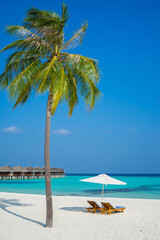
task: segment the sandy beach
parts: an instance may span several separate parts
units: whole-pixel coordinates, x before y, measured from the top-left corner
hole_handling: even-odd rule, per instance
[[[6,240],[14,239],[18,240],[22,239],[29,240],[35,239],[42,240],[48,240],[52,239],[57,240],[67,240],[72,239],[76,240],[87,239],[97,239],[101,240],[106,239],[112,239],[116,240],[123,239],[137,239],[160,240],[160,200],[129,199],[111,198],[105,198],[104,201],[108,201],[114,205],[119,205],[126,206],[126,209],[124,213],[118,213],[110,215],[103,215],[99,213],[94,214],[86,212],[85,207],[87,207],[87,200],[95,200],[100,203],[100,198],[94,198],[62,196],[53,196],[54,210],[54,228],[52,229],[45,228],[45,196],[41,195],[33,195],[9,193],[0,193],[0,239],[8,239]]]

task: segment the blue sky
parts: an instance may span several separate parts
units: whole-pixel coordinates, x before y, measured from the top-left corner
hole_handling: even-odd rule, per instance
[[[160,63],[160,1],[118,1],[101,0],[97,1],[85,0],[78,1],[66,0],[70,16],[66,30],[66,39],[72,36],[73,31],[79,28],[82,22],[88,20],[88,29],[82,45],[78,47],[73,51],[98,60],[102,75],[99,87],[103,94],[103,98],[92,112],[88,113],[81,99],[79,104],[75,109],[72,118],[68,118],[66,105],[60,105],[52,119],[51,140],[51,166],[62,167],[69,173],[159,173],[160,165]],[[26,104],[16,108],[13,112],[13,104],[9,99],[6,92],[0,91],[0,165],[10,164],[12,166],[21,165],[44,166],[44,160],[43,154],[44,140],[45,114],[46,110],[47,94],[43,96],[32,96]],[[0,27],[0,49],[14,40],[3,31],[6,24],[21,24],[28,9],[32,6],[36,8],[61,12],[61,1],[23,0],[12,0],[1,2]],[[3,72],[5,61],[9,51],[0,55],[0,72]]]

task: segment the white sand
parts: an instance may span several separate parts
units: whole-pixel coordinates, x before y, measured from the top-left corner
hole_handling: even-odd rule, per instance
[[[7,240],[52,240],[72,240],[90,240],[94,239],[101,240],[111,240],[109,239],[118,240],[120,239],[137,240],[143,239],[148,240],[160,240],[160,200],[152,200],[107,198],[103,200],[108,202],[108,201],[114,205],[119,205],[126,206],[126,209],[124,213],[118,213],[110,215],[103,215],[100,213],[93,214],[85,211],[85,207],[88,207],[86,200],[101,200],[98,198],[74,197],[68,197],[64,196],[60,197],[53,197],[54,209],[54,229],[49,229],[44,227],[45,223],[45,196],[37,195],[31,195],[8,193],[0,193],[0,240],[6,239]]]

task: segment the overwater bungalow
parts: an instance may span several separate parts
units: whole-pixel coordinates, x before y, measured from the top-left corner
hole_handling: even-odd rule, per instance
[[[10,167],[8,164],[7,166],[1,167],[0,168],[0,180],[18,179],[41,179],[45,177],[45,170],[44,166],[43,168],[38,167],[38,166],[34,168],[30,166],[26,167],[16,166],[18,167]],[[51,169],[50,173],[52,178],[59,177],[65,176],[64,175],[64,170],[61,168],[51,168]]]

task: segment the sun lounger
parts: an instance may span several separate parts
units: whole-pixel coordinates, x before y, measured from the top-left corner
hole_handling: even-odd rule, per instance
[[[112,212],[122,211],[123,212],[125,208],[126,207],[118,206],[114,207],[109,203],[105,203],[101,202],[101,203],[103,206],[103,208],[101,210],[102,214],[105,213],[107,213],[111,215]]]
[[[99,210],[100,211],[103,209],[100,207],[99,206],[95,201],[87,201],[90,205],[90,207],[89,208],[85,208],[89,211],[87,212],[93,211],[93,213],[97,213],[95,212]]]

